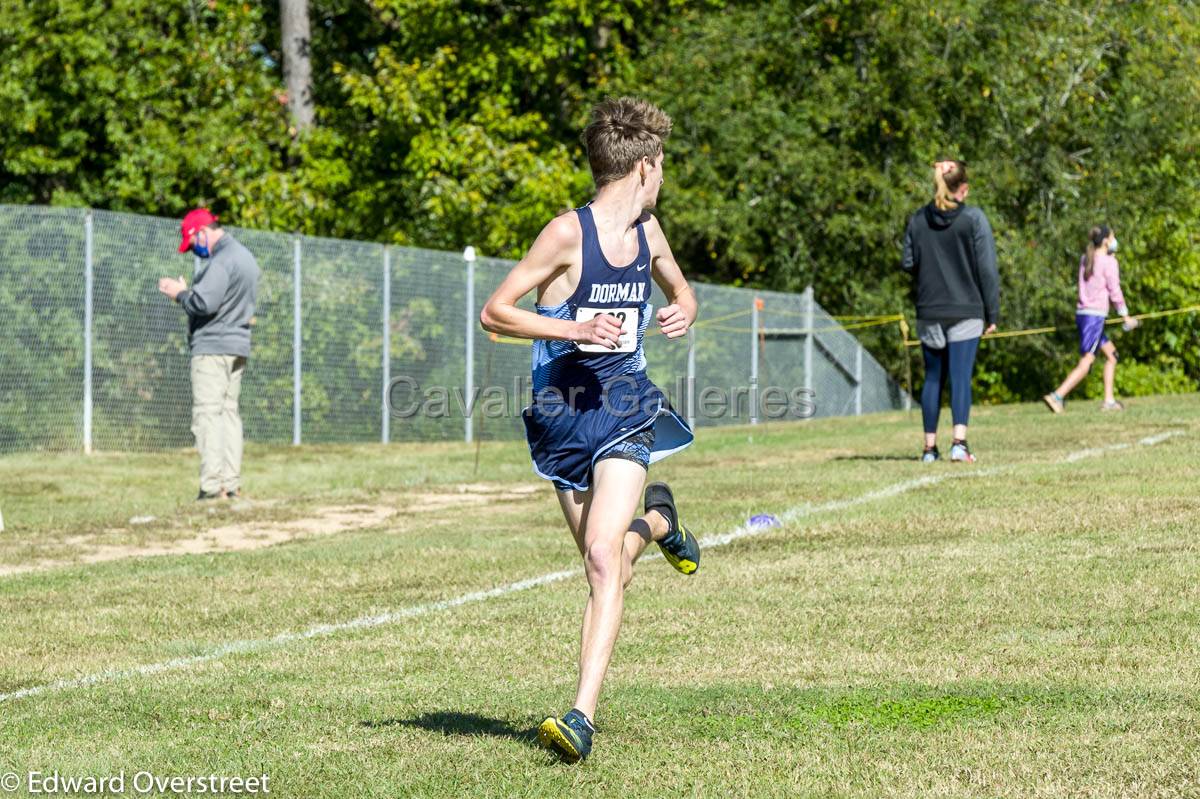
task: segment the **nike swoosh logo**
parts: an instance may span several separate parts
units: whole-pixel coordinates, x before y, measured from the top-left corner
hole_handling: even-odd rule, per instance
[[[636,267],[637,272],[638,271],[644,271],[647,265],[643,264]]]

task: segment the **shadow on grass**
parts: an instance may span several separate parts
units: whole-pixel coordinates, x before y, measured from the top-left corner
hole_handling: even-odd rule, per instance
[[[893,454],[883,455],[857,455],[847,455],[835,456],[830,460],[839,461],[906,461],[915,462],[920,460],[920,455],[897,455]]]
[[[532,745],[536,743],[537,733],[536,727],[522,728],[505,721],[475,714],[448,711],[421,714],[413,718],[403,719],[392,718],[377,720],[366,720],[359,722],[362,728],[379,729],[396,726],[411,727],[447,735],[503,737],[525,742]]]

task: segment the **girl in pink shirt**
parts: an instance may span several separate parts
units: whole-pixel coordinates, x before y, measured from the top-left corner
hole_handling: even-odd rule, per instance
[[[1126,331],[1138,325],[1129,315],[1120,286],[1118,262],[1114,255],[1118,245],[1114,232],[1105,225],[1091,228],[1086,254],[1081,257],[1078,280],[1078,303],[1076,311],[1076,321],[1080,337],[1080,361],[1056,390],[1042,398],[1053,413],[1063,413],[1065,397],[1089,372],[1099,350],[1106,358],[1103,375],[1105,397],[1100,409],[1106,411],[1123,410],[1123,405],[1114,398],[1114,383],[1117,358],[1115,347],[1104,333],[1105,321],[1112,303],[1123,318]]]

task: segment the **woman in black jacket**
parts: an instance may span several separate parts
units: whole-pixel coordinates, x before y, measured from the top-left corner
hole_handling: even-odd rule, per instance
[[[917,211],[909,220],[905,236],[902,267],[915,278],[917,324],[926,370],[921,396],[925,443],[922,460],[929,463],[940,459],[936,438],[942,391],[948,377],[950,382],[953,435],[950,457],[951,461],[975,462],[966,440],[971,403],[971,379],[980,336],[995,331],[999,312],[999,283],[992,229],[982,209],[964,204],[969,190],[965,162],[947,159],[934,164],[935,195],[932,202]]]

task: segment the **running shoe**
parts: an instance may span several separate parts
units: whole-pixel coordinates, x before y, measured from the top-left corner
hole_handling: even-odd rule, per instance
[[[940,453],[937,447],[929,447],[924,450],[921,457],[921,461],[924,463],[932,463],[938,461],[940,458]]]
[[[657,510],[665,517],[670,527],[668,534],[658,543],[664,557],[672,566],[685,575],[690,575],[697,571],[700,561],[700,549],[697,539],[680,521],[671,490],[665,483],[657,482],[649,484],[645,491],[644,512],[648,513],[652,510]]]
[[[1065,406],[1064,400],[1056,392],[1052,392],[1042,397],[1043,401],[1052,412],[1056,414],[1060,414],[1064,412]]]
[[[1123,411],[1124,407],[1122,403],[1116,400],[1109,402],[1105,402],[1100,406],[1100,410],[1105,412],[1112,411]]]
[[[596,729],[583,713],[574,708],[561,718],[549,717],[543,721],[538,730],[538,742],[544,747],[552,751],[567,763],[576,763],[588,758],[592,748],[592,739]]]
[[[970,450],[966,440],[962,440],[953,442],[950,453],[950,461],[955,462],[975,463],[976,459]]]

